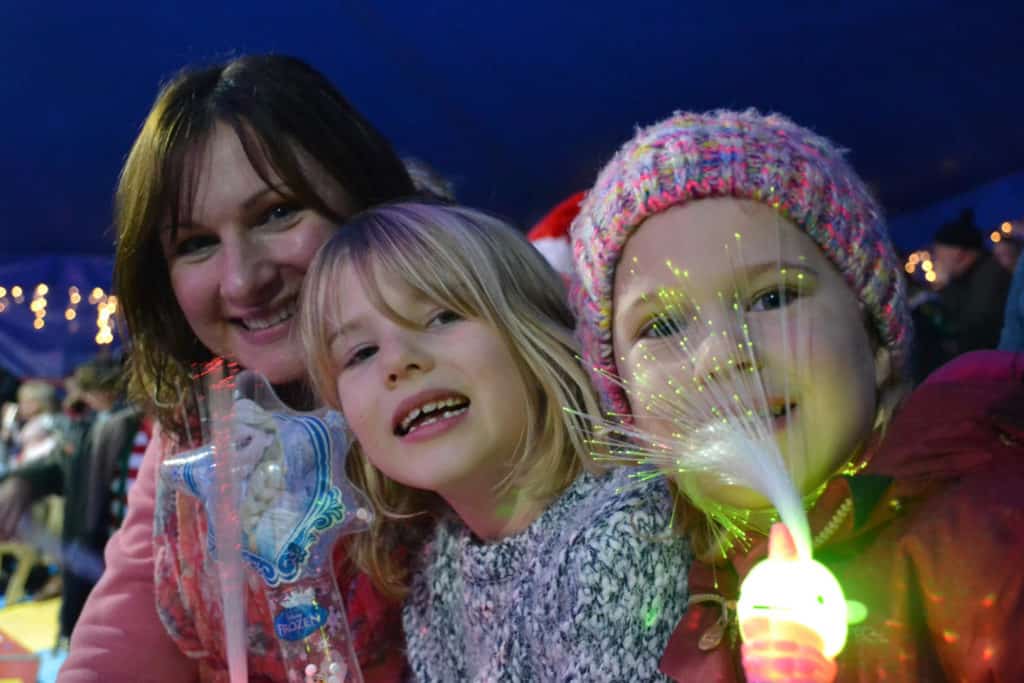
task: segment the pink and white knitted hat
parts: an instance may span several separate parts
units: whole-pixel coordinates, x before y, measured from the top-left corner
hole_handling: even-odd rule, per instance
[[[903,370],[909,348],[911,327],[901,263],[890,241],[881,210],[838,149],[823,138],[779,115],[763,115],[751,110],[741,112],[720,110],[706,113],[678,113],[637,133],[602,170],[571,228],[574,268],[571,302],[576,314],[584,362],[589,368],[606,410],[625,415],[630,413],[627,399],[621,388],[603,373],[617,374],[612,345],[612,296],[616,267],[628,237],[648,217],[692,200],[713,197],[731,197],[766,202],[811,237],[837,268],[870,315],[881,340],[891,351],[895,371]]]

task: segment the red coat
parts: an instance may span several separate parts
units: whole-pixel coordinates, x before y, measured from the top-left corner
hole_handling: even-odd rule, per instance
[[[933,374],[904,403],[866,469],[856,476],[834,478],[809,517],[816,535],[849,497],[854,508],[834,535],[815,554],[837,576],[849,600],[859,601],[869,609],[866,620],[851,627],[846,647],[837,659],[839,681],[1024,681],[1024,354],[978,352],[961,357]],[[662,671],[679,682],[743,682],[733,616],[722,644],[705,651],[699,643],[722,613],[719,602],[705,601],[692,605],[672,636],[661,663]],[[724,567],[695,563],[690,572],[690,595],[715,594],[735,601],[738,583],[767,550],[763,538],[747,555],[731,557]]]

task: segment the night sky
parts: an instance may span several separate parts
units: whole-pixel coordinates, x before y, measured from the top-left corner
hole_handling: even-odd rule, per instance
[[[393,0],[283,3],[261,1],[4,3],[0,44],[0,171],[1,261],[42,253],[111,255],[111,199],[120,165],[160,83],[181,66],[253,51],[292,52],[321,70],[390,137],[402,154],[419,157],[450,177],[462,202],[493,210],[526,227],[563,197],[592,183],[598,168],[639,124],[651,123],[676,109],[753,106],[784,113],[850,149],[852,162],[882,199],[902,247],[915,247],[927,241],[929,225],[899,219],[964,192],[1024,171],[1024,57],[1020,41],[1024,2],[996,2],[956,9],[937,2],[859,2],[839,11],[819,3],[701,3],[637,0],[626,2],[473,2]],[[978,215],[989,222],[1000,212],[1024,211],[1024,174],[993,207]]]

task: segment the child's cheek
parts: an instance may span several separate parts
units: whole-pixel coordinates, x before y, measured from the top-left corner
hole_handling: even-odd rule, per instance
[[[363,447],[364,451],[369,447],[377,445],[379,438],[372,427],[373,412],[369,408],[369,401],[347,401],[342,399],[341,405],[342,413],[345,417],[354,437]]]

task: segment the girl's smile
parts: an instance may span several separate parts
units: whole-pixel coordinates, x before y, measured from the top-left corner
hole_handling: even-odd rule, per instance
[[[514,463],[527,425],[526,387],[510,348],[497,330],[483,321],[465,318],[425,297],[395,276],[374,266],[373,283],[364,283],[357,268],[344,265],[338,276],[335,320],[326,321],[332,331],[330,349],[341,406],[366,458],[385,475],[407,486],[438,493],[457,509],[459,500],[486,498],[494,502],[492,493],[507,476]],[[369,296],[367,284],[375,284],[379,297]]]
[[[420,393],[402,402],[396,411],[393,419],[395,435],[404,440],[415,440],[428,439],[457,425],[469,409],[470,403],[468,398],[460,394],[445,390],[437,391],[433,390]]]

